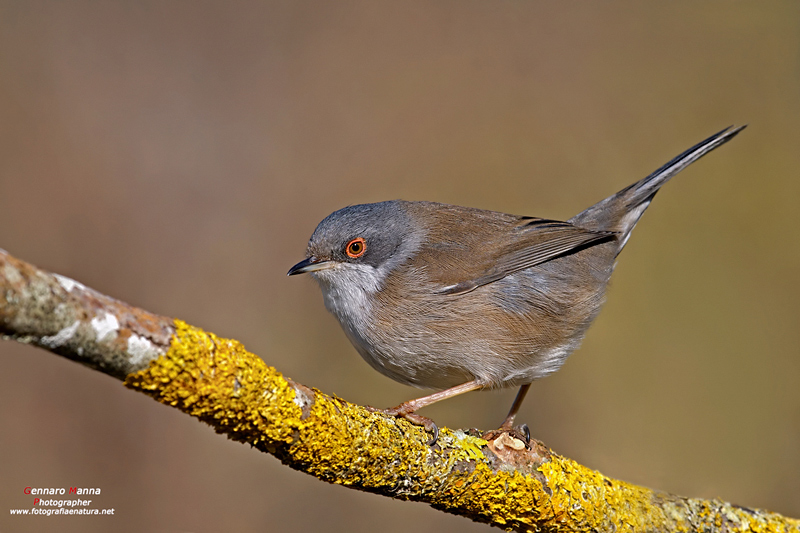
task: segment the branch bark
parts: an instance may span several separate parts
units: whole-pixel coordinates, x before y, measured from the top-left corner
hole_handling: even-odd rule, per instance
[[[506,529],[524,531],[674,531],[730,532],[767,531],[800,533],[800,520],[718,501],[679,497],[615,480],[559,455],[534,439],[529,446],[505,433],[490,441],[464,431],[442,428],[437,444],[429,447],[426,431],[403,420],[379,414],[287,379],[236,341],[221,338],[179,321],[153,314],[101,294],[73,280],[41,270],[0,250],[0,334],[3,338],[33,344],[117,378],[130,387],[208,423],[219,433],[277,456],[284,464],[328,482],[398,498],[425,502],[441,510]]]

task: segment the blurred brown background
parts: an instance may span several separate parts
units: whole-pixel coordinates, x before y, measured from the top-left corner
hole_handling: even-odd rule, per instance
[[[328,313],[311,278],[286,278],[319,219],[348,204],[398,198],[423,199],[564,219],[642,177],[687,147],[730,124],[750,123],[744,133],[676,178],[659,194],[622,254],[604,310],[581,348],[557,375],[535,384],[521,414],[535,436],[556,450],[614,477],[688,496],[715,497],[800,517],[800,178],[800,4],[793,2],[454,2],[444,2],[76,2],[0,1],[0,246],[12,254],[154,312],[177,317],[237,340],[296,380],[358,403],[389,407],[421,393],[377,374],[361,360]],[[43,351],[8,342],[0,345],[0,531],[332,531],[485,531],[486,527],[415,504],[333,487],[282,466],[274,459],[214,434],[209,428],[104,376]],[[9,517],[8,509],[31,505],[24,486],[101,487],[97,508],[115,507],[114,518]],[[502,420],[515,392],[472,393],[425,411],[444,426],[491,428]]]

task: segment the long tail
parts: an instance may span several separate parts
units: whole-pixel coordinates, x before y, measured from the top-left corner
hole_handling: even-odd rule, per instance
[[[594,230],[615,231],[621,234],[620,242],[624,245],[631,231],[659,189],[673,176],[704,155],[730,140],[747,126],[729,127],[713,135],[685,151],[648,176],[594,205],[572,218],[570,222],[580,227]]]

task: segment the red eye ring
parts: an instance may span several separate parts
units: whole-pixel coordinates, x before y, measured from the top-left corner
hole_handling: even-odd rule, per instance
[[[345,252],[349,257],[353,258],[357,258],[363,256],[366,250],[366,242],[364,238],[359,237],[352,240],[347,244],[345,248]]]

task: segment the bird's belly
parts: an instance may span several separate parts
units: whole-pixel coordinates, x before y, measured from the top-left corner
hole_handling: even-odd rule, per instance
[[[536,329],[532,327],[525,342],[515,341],[514,334],[495,327],[489,335],[485,328],[472,328],[458,327],[435,320],[425,325],[417,316],[403,327],[403,320],[396,320],[391,328],[379,327],[357,332],[344,327],[348,336],[363,358],[375,369],[396,381],[421,388],[444,389],[477,380],[489,388],[510,387],[528,383],[556,371],[579,342],[563,341],[554,342],[536,335]]]
[[[356,332],[344,327],[347,336],[364,360],[375,369],[395,381],[420,388],[445,389],[474,380],[474,376],[456,361],[452,361],[445,351],[431,343],[405,337],[387,339],[385,335],[372,335],[367,332]]]

